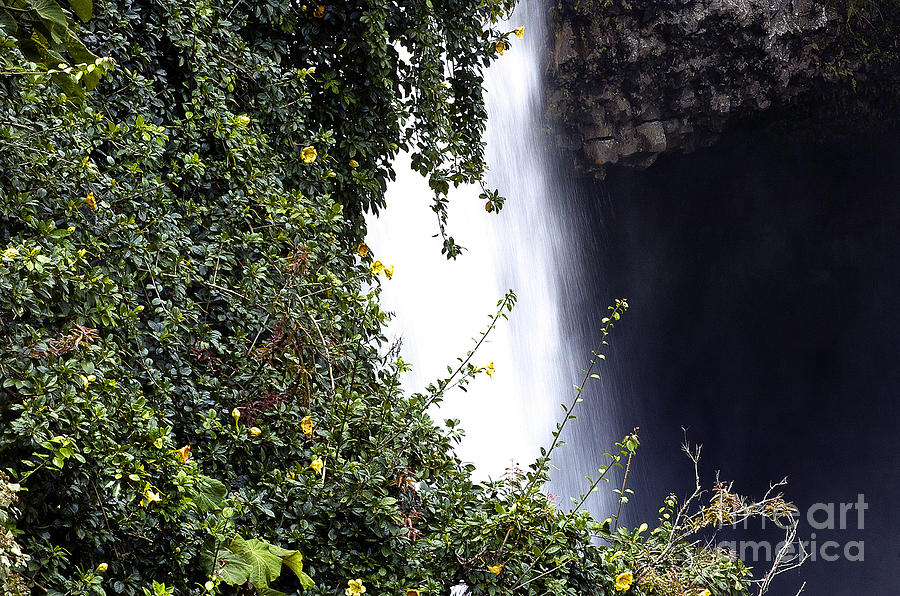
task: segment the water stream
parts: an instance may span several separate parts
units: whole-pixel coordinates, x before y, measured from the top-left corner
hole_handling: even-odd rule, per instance
[[[562,413],[559,404],[572,398],[573,386],[590,357],[590,350],[571,340],[567,320],[584,273],[572,243],[577,225],[572,216],[571,191],[556,165],[555,154],[542,123],[541,62],[545,12],[538,1],[520,4],[508,27],[526,26],[523,41],[511,36],[511,47],[488,71],[486,81],[488,114],[487,141],[488,182],[509,199],[500,214],[487,214],[475,188],[452,192],[450,223],[454,238],[469,250],[456,261],[448,261],[441,255],[434,216],[428,207],[430,193],[423,179],[398,162],[398,179],[387,191],[387,210],[369,222],[368,242],[379,260],[396,267],[393,279],[385,285],[382,305],[398,314],[390,331],[403,339],[403,354],[415,367],[405,380],[409,390],[419,390],[438,377],[473,345],[470,339],[485,327],[496,303],[508,288],[516,291],[519,301],[508,322],[503,322],[477,356],[476,365],[495,364],[495,375],[479,377],[465,394],[450,395],[435,417],[460,419],[467,435],[459,450],[463,458],[476,464],[478,477],[499,476],[512,462],[526,467],[535,457]],[[553,492],[577,495],[581,477],[597,467],[591,463],[584,470],[574,454],[562,449],[554,464],[561,469]],[[609,428],[594,428],[602,441],[618,435]]]

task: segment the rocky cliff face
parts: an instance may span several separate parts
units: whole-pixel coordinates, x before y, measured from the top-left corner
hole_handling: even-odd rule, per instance
[[[883,10],[849,21],[846,9],[809,0],[560,0],[553,15],[550,64],[548,108],[561,147],[582,154],[581,164],[601,175],[610,163],[646,168],[665,152],[685,152],[713,143],[728,124],[737,118],[806,100],[839,87],[851,90],[876,71],[882,74],[896,68],[896,37],[885,33],[893,28],[871,20],[885,19]],[[876,49],[859,42],[866,32],[852,29],[854,21],[862,28],[878,29],[889,47]]]

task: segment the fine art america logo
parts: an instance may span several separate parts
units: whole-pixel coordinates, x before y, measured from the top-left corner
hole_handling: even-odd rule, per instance
[[[808,540],[801,538],[793,543],[749,540],[731,541],[724,540],[718,543],[719,547],[737,554],[742,560],[755,562],[770,561],[779,556],[808,555],[810,561],[821,561],[832,562],[842,559],[848,561],[864,561],[864,541],[849,538],[858,538],[858,532],[865,529],[865,513],[869,506],[863,494],[858,494],[856,502],[824,503],[817,503],[809,507],[803,517],[798,511],[791,512],[783,520],[769,523],[774,524],[783,531],[794,525],[803,528],[803,521],[810,529],[801,533],[804,537],[808,534]],[[766,530],[767,521],[763,517],[761,529]],[[744,521],[742,529],[747,529],[748,523]]]

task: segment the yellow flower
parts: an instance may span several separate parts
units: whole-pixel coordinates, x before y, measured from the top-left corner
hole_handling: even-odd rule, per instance
[[[315,458],[310,463],[309,467],[313,469],[316,474],[320,474],[323,468],[324,468],[324,464],[323,460],[319,458]]]
[[[181,448],[173,452],[179,455],[182,464],[186,464],[190,457],[191,446],[186,445]]]
[[[159,493],[155,492],[148,486],[141,501],[140,506],[145,507],[152,503],[161,501],[161,497]]]
[[[502,572],[503,564],[498,564],[496,565],[490,566],[486,569],[490,572],[496,575],[498,575]]]
[[[316,18],[323,18],[325,14],[326,9],[326,5],[318,5],[314,11],[312,15]]]
[[[93,192],[89,192],[87,196],[85,197],[84,202],[87,205],[96,212],[97,208],[96,200]]]
[[[366,592],[366,588],[363,584],[361,579],[348,580],[348,586],[345,590],[346,596],[358,596]]]
[[[232,410],[231,415],[232,417],[235,421],[237,423],[241,415],[240,410],[236,407]]]
[[[251,120],[248,116],[244,115],[239,115],[235,117],[235,124],[240,128],[246,128],[250,124]]]
[[[314,427],[314,424],[310,416],[305,416],[301,421],[300,425],[303,433],[308,436],[312,435]]]
[[[371,264],[370,268],[372,275],[376,275],[384,270],[384,266],[382,262],[377,260]]]
[[[698,596],[711,596],[711,593],[709,589],[705,589],[701,592],[700,592]]]
[[[354,159],[350,159],[349,162],[348,162],[351,168],[357,168],[359,167],[359,163],[355,160]]]
[[[615,591],[627,591],[631,586],[633,582],[633,576],[631,572],[626,571],[617,575],[615,579]]]
[[[104,563],[101,563],[97,566],[96,571],[98,573],[102,573],[106,572],[108,568],[108,564],[106,562],[102,562]]]
[[[358,245],[356,250],[360,257],[364,257],[367,256],[370,251],[370,248],[363,242]]]
[[[303,163],[310,164],[314,162],[317,158],[317,152],[315,148],[311,146],[307,146],[302,149],[301,154],[301,159]]]
[[[491,379],[495,371],[494,362],[492,362],[485,367],[484,366],[484,371]]]
[[[513,30],[517,38],[521,39],[524,38],[524,34],[525,28],[524,26],[521,26]]]
[[[10,247],[3,251],[2,256],[4,260],[12,260],[16,258],[19,254],[19,250],[14,247]]]
[[[386,267],[384,270],[385,275],[388,280],[392,279],[394,268],[393,266],[389,266],[391,267]]]
[[[500,40],[495,43],[495,50],[496,50],[498,54],[502,56],[504,52],[509,48],[504,40]]]
[[[259,436],[262,432],[260,428],[254,426],[249,429],[249,432],[251,436],[255,437]]]

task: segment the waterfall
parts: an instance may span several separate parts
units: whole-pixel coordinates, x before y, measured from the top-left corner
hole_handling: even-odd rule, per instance
[[[387,208],[376,218],[370,218],[367,241],[380,261],[395,267],[394,279],[384,282],[382,305],[397,315],[388,332],[403,339],[403,355],[415,368],[403,380],[408,390],[420,390],[440,376],[473,346],[472,340],[487,324],[495,303],[512,287],[520,298],[508,322],[503,321],[475,357],[475,365],[495,364],[493,379],[481,374],[464,393],[451,394],[433,416],[440,422],[447,418],[459,418],[467,435],[458,450],[463,459],[476,464],[476,478],[497,477],[514,462],[526,468],[535,458],[563,413],[558,404],[573,399],[573,384],[578,382],[591,352],[567,335],[564,304],[583,278],[573,239],[575,232],[566,182],[558,173],[553,149],[542,124],[542,57],[545,53],[545,11],[539,2],[521,3],[508,23],[509,29],[525,25],[525,39],[510,38],[512,47],[492,65],[486,76],[488,183],[509,199],[500,214],[487,214],[475,188],[451,192],[450,225],[453,236],[468,249],[457,261],[448,261],[441,255],[434,214],[429,210],[430,192],[424,180],[408,168],[408,158],[397,163],[398,180],[387,189]],[[553,464],[562,469],[552,491],[576,495],[583,486],[582,478],[603,461],[580,465],[577,455],[564,448]],[[599,439],[614,441],[612,433],[600,432]]]

